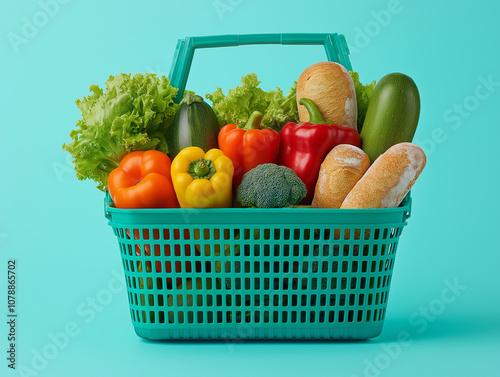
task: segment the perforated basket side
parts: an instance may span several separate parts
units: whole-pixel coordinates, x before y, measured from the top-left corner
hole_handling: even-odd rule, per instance
[[[212,339],[255,338],[294,338],[364,338],[378,335],[383,326],[396,249],[404,223],[397,223],[357,229],[353,227],[332,228],[316,224],[306,227],[295,224],[278,226],[270,224],[240,228],[230,224],[207,225],[201,228],[183,225],[178,226],[134,227],[116,224],[112,225],[118,237],[127,285],[132,321],[138,334],[151,339],[163,339],[208,338]]]

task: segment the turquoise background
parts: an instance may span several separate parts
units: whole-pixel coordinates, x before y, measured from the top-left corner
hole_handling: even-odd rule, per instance
[[[1,0],[0,5],[0,345],[0,375],[70,376],[308,376],[443,376],[500,375],[500,249],[498,239],[500,204],[500,180],[498,160],[500,81],[500,4],[495,1],[337,1],[189,0],[181,1]],[[351,62],[363,82],[378,80],[387,73],[399,71],[413,77],[419,88],[422,102],[420,122],[414,141],[425,149],[429,162],[413,190],[413,213],[400,241],[384,330],[380,337],[364,342],[302,343],[150,343],[136,337],[130,321],[117,242],[103,215],[103,195],[92,182],[76,180],[69,156],[61,148],[80,116],[74,101],[87,95],[91,83],[103,86],[108,76],[123,72],[168,74],[177,40],[186,36],[286,32],[344,33],[351,49]],[[197,51],[187,87],[203,95],[221,87],[226,91],[239,84],[240,76],[255,71],[266,90],[279,86],[286,92],[306,66],[325,59],[322,47],[274,46],[252,46]],[[25,374],[7,369],[7,263],[11,259],[17,260],[17,367],[25,366]]]

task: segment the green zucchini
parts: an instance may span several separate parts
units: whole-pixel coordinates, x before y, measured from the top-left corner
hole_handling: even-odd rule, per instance
[[[390,73],[383,77],[376,85],[369,103],[366,115],[360,135],[361,137],[361,147],[373,163],[378,156],[382,154],[393,145],[403,142],[411,142],[415,133],[418,122],[420,110],[420,99],[417,87],[413,80],[407,75],[399,73]]]
[[[213,148],[218,148],[218,142],[219,124],[216,116],[210,105],[204,101],[202,97],[194,94],[187,94],[182,100],[174,118],[172,125],[169,128],[166,136],[169,149],[168,154],[172,160],[183,148],[194,146],[200,147],[206,152]]]

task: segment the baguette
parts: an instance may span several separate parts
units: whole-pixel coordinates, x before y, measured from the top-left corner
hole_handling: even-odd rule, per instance
[[[314,102],[324,119],[326,123],[334,122],[339,125],[357,130],[357,101],[354,83],[346,68],[342,65],[338,63],[328,61],[314,64],[305,69],[299,77],[297,84],[297,89],[296,96],[300,122],[309,122],[309,115],[307,109],[299,103],[301,98],[308,98]]]
[[[347,195],[370,166],[370,162],[368,156],[358,147],[346,144],[341,144],[331,150],[321,165],[313,199],[312,206],[318,208],[339,208]]]
[[[402,201],[413,185],[425,166],[426,162],[426,156],[422,149],[416,145],[411,143],[399,143],[389,148],[386,152],[379,156],[370,167],[349,193],[343,202],[340,208],[347,209],[374,208],[390,208],[397,207]]]

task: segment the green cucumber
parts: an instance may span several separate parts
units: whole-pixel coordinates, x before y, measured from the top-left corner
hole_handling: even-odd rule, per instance
[[[420,107],[420,99],[418,90],[415,83],[409,76],[399,73],[390,73],[383,77],[376,85],[369,103],[366,115],[360,135],[361,139],[361,147],[373,163],[378,156],[382,154],[393,145],[404,142],[411,142],[415,133],[419,119]]]
[[[216,116],[210,105],[204,101],[202,97],[194,94],[187,94],[182,100],[174,118],[172,125],[169,128],[166,136],[169,149],[168,154],[172,160],[183,148],[194,146],[200,147],[206,152],[213,148],[218,148],[218,142],[219,124]]]

